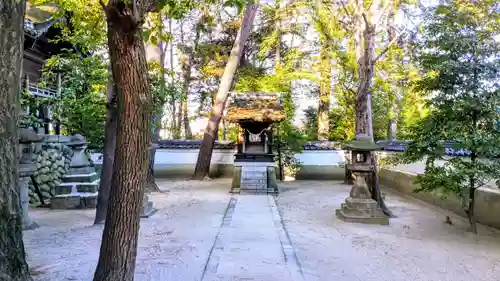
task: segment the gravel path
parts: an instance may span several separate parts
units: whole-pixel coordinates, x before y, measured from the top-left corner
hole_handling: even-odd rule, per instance
[[[231,196],[228,192],[230,180],[215,180],[206,182],[180,181],[160,181],[161,188],[171,192],[151,195],[152,199],[159,210],[154,216],[141,220],[140,236],[135,281],[199,281],[204,275],[204,281],[221,280],[290,281],[291,271],[297,271],[306,280],[345,281],[370,280],[481,281],[500,280],[500,233],[485,227],[480,227],[478,236],[468,233],[466,221],[447,212],[385,190],[388,205],[398,217],[391,220],[391,226],[380,226],[345,223],[334,217],[335,210],[349,193],[349,187],[334,182],[308,181],[288,182],[281,184],[282,193],[273,201],[271,196],[254,197]],[[99,251],[102,226],[92,226],[95,211],[87,210],[60,211],[38,209],[31,211],[31,217],[42,227],[24,233],[28,259],[35,281],[92,281]],[[452,217],[453,225],[444,224],[446,214]],[[223,276],[212,271],[214,264],[224,272]],[[229,216],[227,210],[231,209],[231,202],[235,203]],[[261,272],[274,272],[265,276]]]
[[[285,182],[281,186],[283,191],[278,198],[281,213],[307,280],[364,281],[374,280],[401,281],[470,281],[474,280],[489,281],[496,281],[500,279],[500,236],[498,232],[480,225],[478,236],[467,232],[468,225],[467,221],[450,213],[421,202],[400,195],[385,189],[387,206],[399,217],[391,219],[390,226],[383,226],[345,223],[334,217],[335,210],[349,194],[349,187],[340,183],[312,181]],[[453,225],[443,223],[447,215],[451,217]]]

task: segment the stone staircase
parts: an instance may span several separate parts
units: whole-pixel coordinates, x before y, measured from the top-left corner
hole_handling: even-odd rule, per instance
[[[53,209],[71,209],[94,208],[97,206],[97,202],[99,182],[99,176],[85,154],[84,150],[86,146],[86,140],[80,135],[76,135],[71,137],[69,145],[74,152],[73,156],[71,160],[69,172],[62,177],[62,183],[55,188],[55,196],[50,199],[51,207]]]
[[[267,166],[257,166],[255,167],[244,167],[242,170],[241,182],[240,187],[241,190],[246,190],[267,191]]]

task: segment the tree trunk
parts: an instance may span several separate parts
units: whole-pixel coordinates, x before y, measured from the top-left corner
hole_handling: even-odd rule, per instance
[[[185,139],[191,140],[193,138],[191,129],[190,124],[189,118],[188,103],[187,98],[188,100],[188,94],[186,91],[186,95],[182,102],[182,112],[183,124],[185,135]]]
[[[388,122],[387,127],[387,140],[393,140],[397,139],[397,124],[399,116],[399,106],[400,96],[397,92],[400,90],[398,85],[399,81],[392,81],[391,85],[392,83],[393,96],[390,100],[391,104],[390,105]],[[396,38],[397,34],[395,24],[395,13],[393,9],[391,9],[388,15],[387,19],[387,23],[388,29],[387,28],[389,42],[393,42]],[[394,59],[390,62],[395,64],[402,63],[399,61],[395,61]]]
[[[183,121],[182,114],[182,101],[179,101],[177,110],[176,125],[178,131],[179,139],[181,138],[182,134],[182,119]]]
[[[179,139],[180,137],[179,127],[177,126],[176,117],[177,117],[176,110],[176,102],[177,98],[176,96],[172,96],[170,101],[172,112],[171,118],[172,118],[171,122],[171,126],[172,134],[173,139]],[[171,79],[171,86],[174,86],[175,75],[173,59],[174,41],[170,39],[169,59],[170,63]],[[169,19],[169,34],[172,34],[172,19]]]
[[[468,208],[466,211],[471,227],[471,231],[476,234],[477,234],[477,225],[475,215],[474,213],[475,203],[476,178],[474,176],[470,176],[469,179],[469,197]],[[475,152],[476,151],[472,151],[471,156],[471,161],[472,167],[477,167],[477,156]],[[476,122],[474,117],[474,127],[476,127]]]
[[[150,192],[162,192],[158,186],[155,181],[155,176],[154,171],[156,148],[155,143],[160,139],[160,135],[161,121],[163,114],[163,103],[160,108],[155,108],[154,113],[152,117],[151,146],[150,150],[147,180],[145,191],[149,193]],[[163,17],[161,11],[158,13],[159,21],[159,27],[158,33],[160,38],[158,43],[158,47],[160,51],[160,67],[161,77],[160,79],[162,95],[164,95],[166,83],[165,78],[165,53],[167,48],[166,43],[161,40],[161,35],[163,31]]]
[[[323,39],[321,43],[320,56],[320,91],[318,103],[318,111],[317,115],[318,121],[317,135],[319,140],[327,140],[329,133],[329,116],[330,98],[331,68],[331,64],[329,52],[327,42]]]
[[[116,86],[117,94],[118,122],[116,140],[115,165],[113,166],[112,187],[109,196],[108,208],[98,262],[93,281],[132,281],[134,278],[140,215],[147,176],[151,127],[151,98],[148,80],[148,75],[145,49],[142,39],[142,19],[146,5],[150,4],[143,0],[139,6],[134,0],[132,4],[126,4],[119,0],[110,0],[105,8],[107,20],[109,54]]]
[[[380,2],[375,0],[371,5],[369,15],[364,14],[364,1],[359,0],[355,19],[356,25],[355,29],[356,51],[356,56],[358,63],[358,86],[356,94],[356,117],[355,134],[357,140],[368,140],[373,141],[372,113],[371,102],[371,89],[373,82],[375,59],[375,41],[376,29],[374,24],[369,21],[373,19],[374,11],[379,8]],[[387,207],[381,195],[379,179],[375,153],[371,152],[371,157],[375,164],[371,174],[371,178],[368,182],[372,192],[372,198],[377,201],[384,213],[392,218],[394,216]]]
[[[18,187],[18,158],[19,154],[17,121],[20,108],[19,96],[20,92],[24,31],[23,33],[23,22],[25,10],[25,1],[3,0],[0,3],[0,111],[0,214],[0,281],[20,281],[31,280],[26,258],[22,234],[23,226],[23,219],[21,206],[20,191]]]
[[[245,44],[251,31],[252,26],[258,5],[256,4],[249,4],[246,8],[243,18],[242,23],[232,49],[222,77],[212,110],[212,113],[205,130],[204,137],[200,149],[193,177],[193,179],[202,180],[209,175],[210,164],[215,140],[218,133],[219,124],[223,113],[230,88],[241,57],[243,53]]]
[[[470,225],[471,225],[471,231],[476,234],[477,234],[477,225],[476,218],[474,213],[475,203],[475,189],[471,189],[473,190],[470,190],[469,199],[469,203],[468,208],[466,211]]]
[[[112,71],[111,68],[109,70],[107,92],[108,90],[107,113],[105,129],[105,134],[103,154],[103,161],[101,171],[97,206],[94,224],[103,224],[106,219],[107,209],[113,174],[113,167],[115,155],[117,124],[117,115],[116,92]]]

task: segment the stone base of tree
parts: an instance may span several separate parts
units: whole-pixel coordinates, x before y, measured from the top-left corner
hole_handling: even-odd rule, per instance
[[[276,170],[274,162],[235,162],[233,172],[233,179],[231,189],[231,193],[268,194],[278,194],[278,187],[276,177]]]

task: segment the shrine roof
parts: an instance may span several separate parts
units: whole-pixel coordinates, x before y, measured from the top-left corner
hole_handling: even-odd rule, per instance
[[[285,119],[284,109],[281,103],[279,93],[249,92],[244,93],[232,93],[232,97],[225,116],[225,119],[231,122],[251,121],[260,122],[279,122]]]
[[[26,8],[26,12],[24,22],[24,30],[27,35],[31,36],[36,38],[47,32],[54,24],[59,20],[53,17],[57,10],[57,6],[50,4],[37,4],[33,5],[28,2]]]

